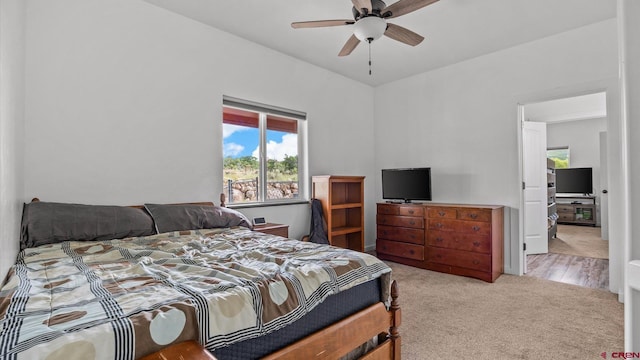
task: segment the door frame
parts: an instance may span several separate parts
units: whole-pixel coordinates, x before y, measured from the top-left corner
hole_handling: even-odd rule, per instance
[[[605,92],[607,101],[607,125],[609,202],[609,227],[610,231],[609,250],[609,290],[617,294],[621,302],[624,296],[624,274],[625,244],[629,242],[628,234],[625,230],[630,226],[626,211],[628,204],[629,192],[625,182],[626,168],[622,160],[627,158],[626,124],[622,122],[620,114],[620,85],[617,77],[560,88],[556,88],[521,96],[516,100],[517,112],[517,126],[518,180],[517,185],[519,194],[518,228],[518,247],[513,258],[519,263],[512,268],[518,269],[520,276],[524,274],[526,260],[523,249],[524,239],[524,194],[522,189],[523,173],[523,155],[522,128],[520,124],[524,117],[524,106],[528,104],[601,92]]]

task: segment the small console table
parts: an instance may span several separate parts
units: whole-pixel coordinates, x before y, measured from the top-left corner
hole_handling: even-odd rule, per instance
[[[596,196],[564,196],[556,195],[557,210],[558,218],[557,222],[561,224],[586,225],[596,226]]]

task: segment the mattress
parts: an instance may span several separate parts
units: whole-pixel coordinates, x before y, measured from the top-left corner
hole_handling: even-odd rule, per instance
[[[381,301],[381,279],[376,279],[330,296],[302,318],[283,328],[260,337],[243,341],[226,347],[212,350],[213,354],[220,360],[241,360],[258,359],[299,340],[369,306]]]

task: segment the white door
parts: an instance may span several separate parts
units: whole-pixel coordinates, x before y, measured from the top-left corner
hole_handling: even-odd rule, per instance
[[[609,240],[608,213],[608,178],[607,145],[607,132],[600,132],[600,185],[601,193],[593,195],[600,199],[600,215],[599,217],[601,229],[601,236],[602,240]]]
[[[546,154],[547,143],[546,134],[546,123],[524,121],[522,137],[523,148],[524,214],[524,240],[526,248],[525,259],[527,254],[535,254],[548,253],[548,238],[547,221],[548,217],[547,202],[548,196]]]

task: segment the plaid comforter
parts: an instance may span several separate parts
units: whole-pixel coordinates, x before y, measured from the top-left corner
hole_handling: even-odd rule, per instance
[[[330,295],[378,277],[383,277],[383,289],[387,290],[391,270],[373,256],[348,250],[309,243],[253,232],[243,228],[173,232],[144,237],[94,242],[66,242],[27,249],[20,253],[0,292],[0,359],[135,359],[172,344],[191,339],[198,340],[211,350],[276,330],[300,318]]]

